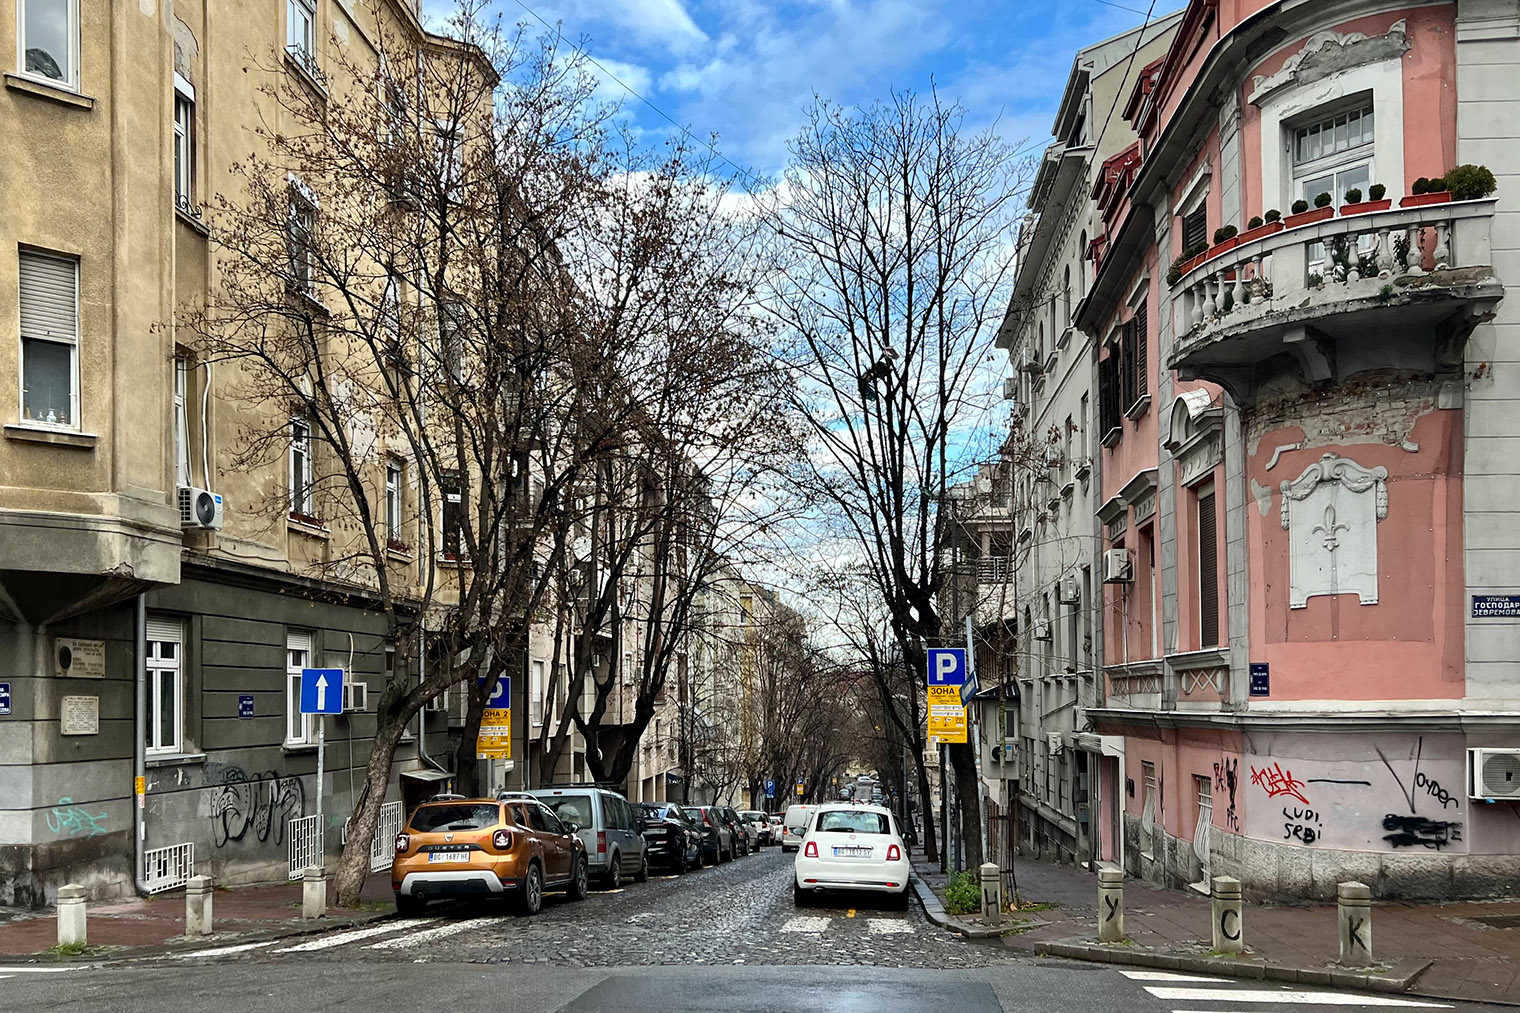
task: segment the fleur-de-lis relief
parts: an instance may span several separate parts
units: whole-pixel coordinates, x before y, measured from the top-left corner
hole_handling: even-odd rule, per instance
[[[1346,524],[1337,522],[1334,503],[1326,505],[1324,512],[1324,522],[1311,528],[1311,533],[1323,533],[1323,543],[1327,551],[1334,552],[1338,545],[1337,532],[1350,530],[1350,526]]]

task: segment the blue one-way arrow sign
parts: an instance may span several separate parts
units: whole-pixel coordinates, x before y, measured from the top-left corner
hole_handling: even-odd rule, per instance
[[[301,685],[300,712],[304,714],[337,714],[341,712],[344,680],[344,670],[335,668],[313,669],[302,669]]]

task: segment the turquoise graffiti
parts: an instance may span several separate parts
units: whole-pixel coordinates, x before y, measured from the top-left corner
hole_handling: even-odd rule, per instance
[[[46,815],[47,826],[53,834],[72,837],[104,835],[109,832],[106,826],[107,813],[103,811],[93,815],[67,797],[61,797],[56,805]]]

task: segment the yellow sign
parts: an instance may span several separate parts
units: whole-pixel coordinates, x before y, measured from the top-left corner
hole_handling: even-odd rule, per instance
[[[134,788],[135,794],[140,795],[145,794],[146,788],[146,784],[145,777],[139,776],[134,778]]]
[[[477,739],[477,759],[511,759],[511,710],[492,708],[483,712],[480,732]]]
[[[943,743],[964,743],[968,741],[966,711],[960,701],[959,686],[929,686],[927,690],[928,719],[927,730],[929,736]]]

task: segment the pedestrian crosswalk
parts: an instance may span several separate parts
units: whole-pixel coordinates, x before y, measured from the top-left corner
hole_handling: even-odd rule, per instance
[[[55,966],[51,967],[35,966],[0,966],[0,981],[23,974],[48,974],[73,971],[81,968],[74,966]]]
[[[1248,1013],[1249,1009],[1283,1010],[1289,1007],[1316,1007],[1328,1009],[1391,1008],[1452,1009],[1450,1004],[1379,994],[1362,994],[1270,985],[1266,983],[1248,985],[1238,980],[1183,974],[1175,972],[1125,969],[1119,972],[1128,978],[1142,983],[1145,991],[1160,1001],[1180,1003],[1170,1013]]]
[[[863,925],[868,933],[878,935],[912,933],[914,929],[913,923],[903,918],[853,918],[842,915],[838,917],[797,915],[792,917],[782,924],[779,931],[783,933],[822,933],[843,927],[847,924]]]

